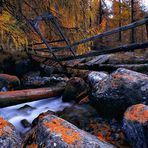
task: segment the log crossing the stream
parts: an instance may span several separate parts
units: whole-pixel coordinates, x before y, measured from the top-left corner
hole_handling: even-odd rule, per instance
[[[122,52],[132,51],[140,49],[144,49],[148,48],[148,40],[147,40],[143,42],[131,43],[123,45],[121,45],[113,47],[105,47],[102,49],[97,51],[93,51],[93,50],[86,53],[80,55],[76,52],[75,48],[80,45],[90,42],[95,41],[101,38],[107,37],[117,33],[126,31],[132,29],[137,28],[144,25],[148,36],[148,18],[143,19],[121,27],[116,28],[112,30],[104,32],[77,42],[71,44],[69,40],[66,37],[63,30],[62,29],[58,20],[53,16],[51,12],[47,12],[49,13],[46,13],[34,20],[29,21],[35,32],[38,34],[42,41],[41,43],[36,43],[32,45],[28,48],[27,53],[30,57],[39,62],[46,65],[57,67],[61,67],[65,70],[66,68],[96,70],[100,70],[111,69],[113,70],[118,68],[123,67],[127,68],[134,67],[134,68],[142,66],[144,68],[148,68],[148,60],[143,63],[130,63],[130,65],[126,64],[112,65],[114,64],[104,64],[103,60],[106,60],[104,55],[112,54]],[[51,41],[48,41],[40,31],[38,25],[39,27],[40,22],[45,20],[47,20],[53,25],[55,30],[59,35],[60,39],[55,40]],[[65,46],[59,47],[52,46],[52,43],[62,43],[60,42],[65,43]],[[33,48],[34,45],[36,46],[39,45],[44,45],[47,47],[41,48]],[[65,54],[69,52],[69,55]]]

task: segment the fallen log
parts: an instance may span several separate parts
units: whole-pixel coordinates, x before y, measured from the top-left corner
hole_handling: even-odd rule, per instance
[[[77,65],[71,66],[67,65],[67,67],[70,69],[68,70],[72,72],[74,71],[79,70],[81,71],[82,69],[86,71],[104,71],[111,72],[117,70],[119,68],[123,68],[128,69],[139,72],[147,74],[148,68],[148,64],[98,64],[88,65],[84,63],[84,64]]]
[[[92,57],[99,56],[105,54],[109,54],[123,52],[138,50],[139,50],[143,49],[148,48],[148,42],[143,42],[145,43],[134,43],[120,46],[116,47],[114,47],[108,50],[96,51],[92,51],[88,53],[75,56],[76,57],[70,56],[60,57],[58,58],[60,62],[61,61],[67,61],[77,59]],[[43,57],[48,59],[48,57],[44,57],[46,56]]]
[[[23,103],[35,101],[43,99],[45,99],[58,96],[62,95],[63,92],[65,87],[63,86],[55,86],[53,87],[44,88],[32,89],[20,90],[14,91],[0,92],[0,106],[1,108],[4,107],[15,105]]]

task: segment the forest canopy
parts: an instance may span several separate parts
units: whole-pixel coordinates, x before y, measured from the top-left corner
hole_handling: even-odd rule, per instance
[[[12,40],[14,44],[17,48],[23,45],[27,45],[29,41],[29,43],[41,42],[40,38],[37,36],[29,25],[27,21],[31,19],[35,19],[38,16],[48,11],[52,12],[52,14],[58,18],[61,24],[68,39],[73,42],[83,39],[114,28],[123,26],[135,21],[143,18],[147,16],[147,12],[144,6],[141,1],[137,0],[77,0],[41,0],[43,1],[37,0],[1,0],[1,11],[0,20],[2,20],[0,24],[1,32],[1,36],[3,37],[7,36],[7,42],[8,38]],[[143,31],[140,36],[138,31],[133,31],[134,37],[129,30],[124,35],[120,32],[118,36],[111,38],[115,39],[116,43],[120,42],[133,42],[137,41],[144,40],[146,36],[144,36],[145,29],[144,27],[139,31]],[[51,28],[44,23],[40,23],[40,30],[48,40],[52,40],[55,34],[50,32]],[[94,43],[90,43],[85,45],[78,48],[79,53],[82,53],[91,48]],[[101,40],[102,44],[108,43],[106,39],[105,41]],[[127,36],[125,41],[121,40]],[[4,24],[7,23],[7,26]]]

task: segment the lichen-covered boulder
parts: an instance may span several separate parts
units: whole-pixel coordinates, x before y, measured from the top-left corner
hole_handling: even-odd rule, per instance
[[[34,147],[55,148],[78,148],[93,148],[91,147],[100,148],[110,148],[115,146],[112,146],[112,145],[102,141],[98,140],[97,137],[91,135],[79,129],[75,126],[68,122],[54,115],[48,114],[46,116],[46,113],[44,117],[43,114],[39,119],[37,124],[26,137],[23,143],[22,147],[25,148],[30,146]]]
[[[122,117],[125,111],[129,106],[143,102],[148,102],[147,97],[148,99],[148,76],[144,74],[121,68],[120,68],[114,72],[109,76],[107,76],[99,81],[92,90],[90,98],[91,103],[95,106],[100,113],[100,114],[104,115],[108,117]]]
[[[3,148],[19,148],[21,147],[21,143],[22,141],[19,134],[17,132],[13,125],[9,123],[9,122],[5,120],[1,117],[0,118],[0,147]]]
[[[1,88],[6,87],[7,90],[15,89],[19,88],[20,84],[20,81],[18,77],[13,75],[4,74],[0,74],[0,89],[3,89]]]
[[[76,100],[74,101],[78,102],[82,99],[84,98],[81,96],[85,96],[87,95],[88,87],[88,86],[82,78],[76,77],[74,77],[70,79],[67,83],[65,90],[63,94],[63,101],[65,102],[69,102],[73,100]]]
[[[56,113],[58,116],[69,122],[73,124],[82,130],[83,130],[93,135],[97,136],[99,140],[105,141],[113,144],[117,146],[118,147],[124,147],[124,146],[128,147],[129,145],[127,142],[125,135],[123,132],[121,123],[114,119],[110,120],[107,120],[99,116],[97,112],[93,107],[88,104],[84,104],[82,105],[73,105],[64,109],[63,111],[60,111]]]
[[[148,146],[148,106],[141,104],[136,104],[138,105],[134,105],[130,107],[129,107],[125,113],[123,123],[123,128],[127,137],[128,138],[131,145],[135,148],[147,148]]]

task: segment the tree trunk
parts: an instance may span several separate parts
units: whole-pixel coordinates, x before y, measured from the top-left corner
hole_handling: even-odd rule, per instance
[[[119,26],[120,28],[122,24],[121,23],[121,8],[122,10],[121,5],[121,0],[119,0],[119,17],[120,15],[119,22]],[[119,35],[119,42],[123,41],[122,40],[122,33],[121,35],[122,32],[120,30]]]
[[[56,86],[54,87],[46,88],[30,89],[13,91],[1,92],[0,93],[0,107],[5,107],[19,104],[29,102],[35,101],[48,98],[54,97],[62,95],[62,94],[64,90],[64,86]]]
[[[134,21],[134,0],[131,0],[131,23],[135,22]],[[134,32],[134,28],[132,28],[131,33],[131,43],[134,43],[135,41],[135,39],[134,34],[135,36]]]
[[[102,0],[99,0],[99,10],[98,21],[98,25],[101,25],[103,17],[102,19],[102,10],[103,12],[102,7]],[[94,49],[101,49],[102,47],[103,42],[101,41],[103,40],[102,37],[100,39],[96,40],[96,43],[94,40],[94,47],[97,47]],[[95,44],[96,44],[96,45],[95,46]]]
[[[102,10],[103,12],[102,7],[102,0],[99,0],[99,11],[98,22],[99,26],[102,22]]]
[[[147,37],[148,39],[148,23],[146,23],[146,27]],[[146,18],[147,20],[148,16],[144,18]]]

